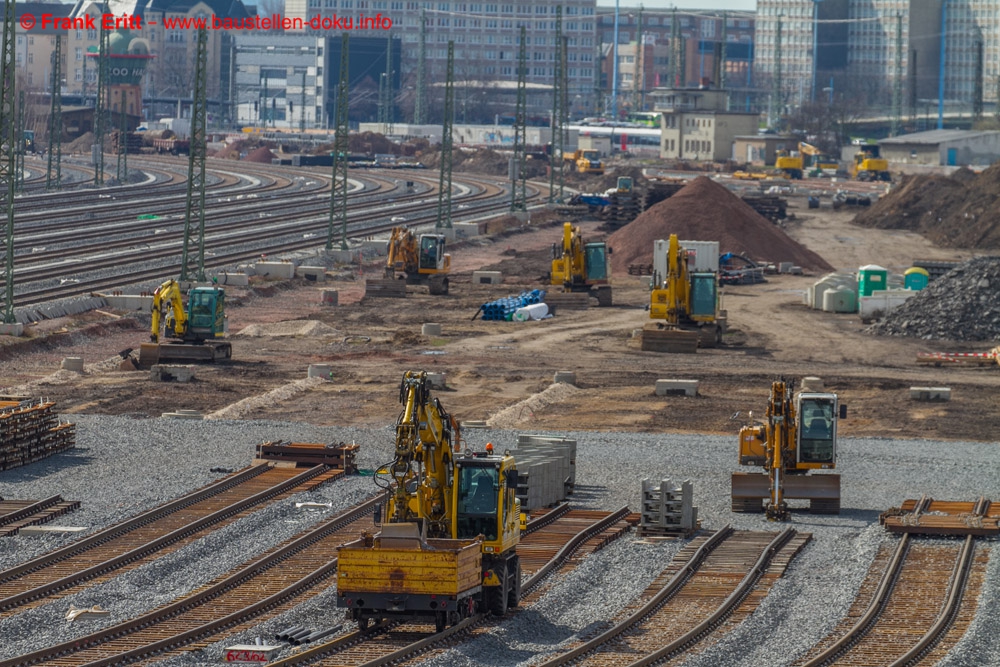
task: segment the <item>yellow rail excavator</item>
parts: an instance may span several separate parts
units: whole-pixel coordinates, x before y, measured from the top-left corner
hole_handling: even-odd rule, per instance
[[[195,362],[211,362],[231,358],[232,348],[230,341],[222,340],[226,335],[228,322],[225,312],[225,290],[220,287],[192,287],[188,292],[186,306],[180,284],[172,279],[164,282],[153,293],[151,329],[151,342],[140,345],[139,366],[146,369],[158,363]]]
[[[799,142],[799,151],[801,155],[808,156],[808,160],[804,158],[804,167],[808,175],[816,177],[821,176],[836,176],[839,166],[838,162],[835,159],[824,153],[818,148],[810,144],[803,142]]]
[[[431,395],[426,372],[406,371],[400,386],[400,400],[404,407],[396,423],[395,459],[376,470],[376,483],[387,489],[388,497],[384,522],[378,535],[367,534],[339,549],[337,605],[364,630],[385,619],[431,618],[439,631],[477,612],[488,611],[499,617],[520,602],[521,570],[516,550],[520,537],[520,504],[516,496],[518,477],[515,461],[509,453],[495,454],[488,443],[485,452],[459,452],[460,434],[458,424]]]
[[[550,284],[561,286],[565,292],[587,292],[596,297],[600,306],[612,306],[612,288],[609,282],[609,258],[611,251],[604,242],[585,243],[579,227],[574,227],[569,221],[563,224],[563,237],[561,247],[553,243]]]
[[[697,347],[713,347],[720,343],[726,324],[726,319],[719,307],[718,274],[710,271],[690,272],[688,266],[688,251],[680,245],[676,234],[671,234],[667,246],[666,275],[660,275],[655,271],[652,279],[649,311],[651,322],[644,326],[641,341],[642,350],[665,352],[694,352]]]
[[[888,161],[880,156],[880,147],[876,144],[862,144],[854,157],[851,170],[852,178],[859,181],[880,181],[891,182]]]
[[[835,393],[801,391],[793,396],[793,383],[782,380],[773,382],[764,422],[744,426],[739,432],[739,461],[741,465],[763,467],[764,473],[733,472],[731,484],[732,512],[765,512],[769,520],[783,521],[789,518],[788,499],[805,499],[810,501],[809,512],[823,514],[840,514],[840,475],[815,472],[835,469],[837,453],[837,421],[846,417],[846,405],[840,405]]]
[[[568,167],[569,171],[574,171],[585,174],[603,175],[604,171],[604,167],[600,158],[600,152],[595,149],[580,149],[563,155],[564,167]]]
[[[785,177],[796,180],[801,180],[803,176],[803,159],[801,154],[793,154],[789,150],[781,149],[776,152],[775,169],[779,171]]]
[[[426,284],[431,295],[448,294],[451,255],[445,253],[446,237],[442,234],[426,234],[416,235],[408,227],[393,227],[389,242],[384,276],[388,279],[404,278],[407,284]]]

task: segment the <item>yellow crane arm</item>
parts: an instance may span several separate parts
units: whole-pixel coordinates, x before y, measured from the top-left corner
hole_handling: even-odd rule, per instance
[[[176,281],[171,279],[166,281],[155,290],[153,295],[152,312],[151,339],[154,343],[159,342],[162,322],[165,317],[167,307],[169,306],[173,323],[174,336],[183,336],[187,328],[187,317],[183,304],[180,287]]]

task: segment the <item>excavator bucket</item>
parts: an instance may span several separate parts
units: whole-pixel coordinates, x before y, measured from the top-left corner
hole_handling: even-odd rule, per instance
[[[839,514],[840,506],[840,474],[789,475],[783,477],[784,498],[790,500],[805,499],[810,501],[810,512],[818,514]],[[765,502],[770,496],[770,482],[767,473],[758,473],[734,472],[732,476],[732,484],[731,499],[733,512],[762,512]]]

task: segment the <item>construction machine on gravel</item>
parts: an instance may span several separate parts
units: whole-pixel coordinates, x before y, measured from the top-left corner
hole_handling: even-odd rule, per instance
[[[739,435],[739,461],[741,465],[762,467],[764,472],[733,472],[731,483],[732,512],[765,512],[769,520],[783,521],[789,518],[788,500],[809,500],[809,511],[818,514],[840,514],[840,474],[817,473],[835,469],[837,453],[837,421],[846,417],[846,406],[839,403],[837,393],[801,391],[793,395],[794,383],[781,380],[772,383],[770,397],[763,422],[755,422],[741,428]]]
[[[153,293],[151,329],[151,342],[140,345],[139,366],[145,369],[159,363],[212,362],[231,358],[232,348],[230,341],[222,340],[226,335],[228,322],[225,312],[225,290],[220,287],[192,287],[186,294],[186,303],[179,283],[172,279],[164,282]]]
[[[460,452],[460,434],[457,422],[447,414],[437,398],[432,398],[426,372],[405,372],[400,387],[400,400],[404,407],[396,425],[395,459],[376,470],[376,483],[387,490],[387,505],[380,533],[368,535],[339,549],[337,603],[363,630],[386,619],[431,618],[439,631],[476,613],[487,611],[499,616],[519,604],[521,571],[516,549],[520,539],[520,503],[516,496],[518,476],[514,459],[509,453],[495,454],[488,443],[486,452]]]
[[[418,236],[411,230],[404,226],[393,227],[387,246],[387,255],[384,280],[367,280],[366,291],[378,296],[380,292],[390,292],[394,295],[405,296],[405,285],[427,285],[430,295],[448,295],[451,255],[445,253],[446,237],[442,234],[422,234]]]
[[[649,312],[651,321],[644,326],[641,335],[641,349],[648,351],[694,353],[698,347],[713,347],[720,343],[726,327],[725,313],[719,307],[718,274],[712,271],[689,271],[689,252],[680,245],[676,235],[670,235],[666,253],[665,276],[655,270],[651,283]]]

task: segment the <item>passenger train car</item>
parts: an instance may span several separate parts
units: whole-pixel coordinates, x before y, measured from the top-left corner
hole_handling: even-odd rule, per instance
[[[579,136],[611,137],[611,149],[613,153],[621,153],[626,152],[636,155],[659,156],[661,131],[656,128],[638,126],[634,124],[620,125],[606,123],[599,125],[570,125],[568,129],[577,131]]]

